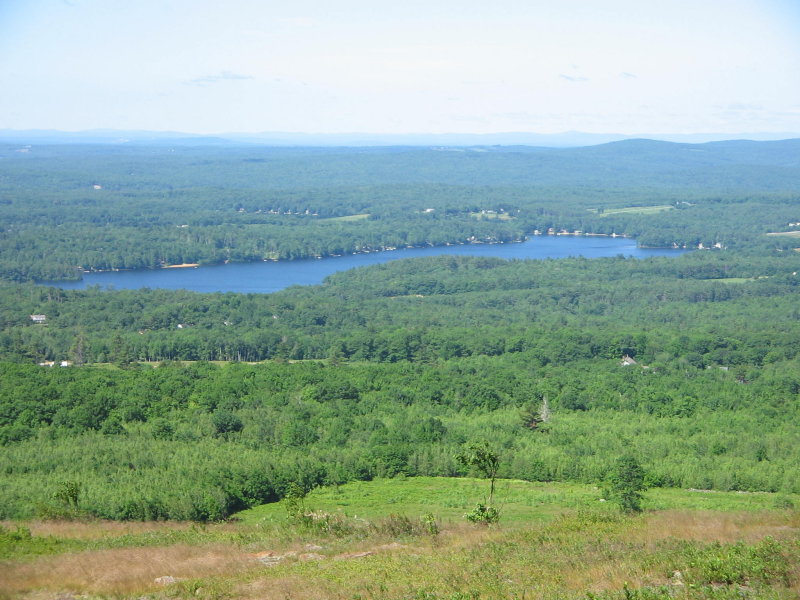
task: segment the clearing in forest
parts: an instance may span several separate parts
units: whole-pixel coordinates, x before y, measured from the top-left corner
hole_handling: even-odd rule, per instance
[[[368,219],[370,215],[369,213],[365,213],[361,214],[348,215],[337,217],[331,217],[320,219],[320,221],[331,222],[344,222],[359,221]]]
[[[638,206],[619,208],[603,208],[601,213],[600,209],[587,209],[591,212],[597,214],[602,217],[617,214],[655,214],[674,209],[673,205],[657,205],[655,206]]]

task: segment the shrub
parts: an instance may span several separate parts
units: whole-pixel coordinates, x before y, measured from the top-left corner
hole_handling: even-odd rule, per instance
[[[464,515],[467,520],[473,523],[487,525],[496,524],[499,520],[500,515],[499,510],[494,507],[478,503],[473,510]]]
[[[440,528],[436,520],[435,516],[431,513],[427,513],[421,517],[421,522],[426,534],[433,537],[437,536],[440,532]]]
[[[398,514],[392,514],[372,524],[371,529],[377,533],[394,537],[410,536],[417,533],[421,526],[414,523],[407,516]]]
[[[222,409],[213,413],[212,420],[215,430],[215,436],[224,436],[230,433],[240,432],[243,428],[243,424],[240,418],[235,413]]]
[[[729,544],[714,543],[702,548],[686,544],[682,553],[689,566],[684,570],[690,583],[704,585],[746,585],[757,581],[769,585],[774,584],[789,585],[793,568],[786,545],[769,537],[754,545],[747,545],[743,543]]]

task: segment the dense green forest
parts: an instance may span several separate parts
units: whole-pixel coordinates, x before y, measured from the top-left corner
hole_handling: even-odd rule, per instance
[[[291,482],[304,487],[399,475],[468,475],[454,457],[466,441],[490,440],[502,457],[500,476],[531,480],[599,482],[620,454],[631,451],[642,461],[649,486],[800,493],[800,355],[800,256],[797,237],[765,234],[800,230],[800,156],[800,141],[687,145],[634,141],[580,149],[491,148],[277,149],[266,148],[6,147],[0,154],[0,360],[0,518],[73,513],[121,519],[221,519],[240,509],[281,498]],[[336,274],[318,286],[296,287],[268,295],[151,290],[67,290],[30,283],[30,279],[78,277],[81,270],[328,255],[391,246],[516,239],[551,228],[598,233],[626,233],[651,246],[719,247],[672,258],[520,261],[451,257],[398,261]],[[70,361],[69,368],[38,366],[45,361]]]
[[[157,267],[169,264],[304,258],[395,247],[517,240],[550,228],[603,234],[626,233],[651,246],[745,246],[760,243],[762,233],[779,230],[800,219],[793,211],[800,171],[797,161],[800,142],[722,142],[698,145],[633,140],[588,148],[560,149],[513,147],[459,148],[359,148],[281,149],[254,147],[2,146],[0,154],[0,278],[16,281],[80,278],[81,271]],[[674,209],[656,214],[614,210],[634,206],[666,206]]]

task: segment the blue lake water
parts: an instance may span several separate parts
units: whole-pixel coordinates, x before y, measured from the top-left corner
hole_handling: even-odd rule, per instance
[[[638,248],[634,240],[622,238],[557,236],[538,236],[521,243],[459,245],[439,247],[412,248],[328,258],[273,262],[241,263],[190,268],[85,273],[82,281],[49,283],[64,289],[82,289],[96,285],[118,289],[158,288],[171,289],[184,289],[201,292],[271,293],[295,285],[312,285],[321,283],[326,276],[340,271],[399,259],[446,255],[486,256],[507,259],[540,259],[579,256],[590,258],[611,257],[619,255],[641,258],[656,256],[676,256],[686,251],[682,250]]]

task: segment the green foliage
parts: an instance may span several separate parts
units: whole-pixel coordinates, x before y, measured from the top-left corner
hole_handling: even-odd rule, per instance
[[[1,148],[0,217],[7,226],[0,242],[0,280],[79,277],[78,269],[153,268],[172,263],[296,258],[467,240],[510,241],[553,226],[595,233],[629,233],[647,245],[727,246],[671,259],[514,261],[450,256],[390,263],[336,274],[320,286],[290,289],[276,294],[203,294],[163,290],[66,290],[29,284],[0,284],[0,486],[0,518],[76,512],[118,519],[220,519],[243,509],[282,498],[293,481],[305,488],[389,476],[452,476],[473,470],[491,480],[487,506],[491,506],[497,476],[543,481],[597,482],[614,469],[614,457],[631,451],[645,469],[647,486],[800,493],[800,376],[798,299],[800,260],[792,237],[763,236],[797,221],[797,166],[787,159],[797,143],[708,145],[695,154],[680,146],[634,143],[556,152],[520,148],[448,154],[431,150],[181,149],[38,147],[33,157]],[[463,454],[466,440],[489,439],[503,464],[480,461],[475,447]],[[53,500],[54,481],[80,481],[80,502]],[[81,367],[43,368],[34,363],[71,358]],[[639,489],[620,496],[629,509],[639,505]],[[47,314],[47,324],[33,324],[31,314]],[[635,357],[637,365],[620,366],[623,355]],[[102,190],[86,185],[102,178]]]
[[[751,585],[757,583],[789,586],[792,570],[792,562],[789,557],[792,553],[793,542],[779,541],[769,537],[751,546],[742,542],[734,544],[714,543],[702,548],[686,543],[679,553],[679,559],[689,562],[676,564],[687,565],[685,576],[688,582],[697,585]]]
[[[149,547],[213,547],[236,556],[269,547],[286,557],[276,569],[242,569],[239,560],[227,571],[206,574],[167,590],[175,596],[207,595],[211,589],[214,597],[236,597],[254,581],[280,581],[282,596],[300,597],[308,591],[347,598],[508,599],[536,596],[544,599],[581,598],[600,600],[634,600],[770,598],[776,600],[794,598],[800,559],[795,517],[782,511],[766,510],[774,497],[768,494],[715,493],[734,513],[676,510],[682,501],[695,502],[698,494],[688,490],[653,490],[671,497],[669,514],[651,513],[633,520],[597,502],[597,490],[589,485],[507,482],[508,511],[524,510],[498,532],[477,536],[448,525],[458,513],[452,505],[484,482],[459,478],[409,478],[356,483],[312,490],[307,501],[324,508],[316,511],[319,530],[285,524],[281,502],[256,508],[230,523],[176,528],[170,524],[146,526],[147,533],[116,533],[102,522],[82,526],[103,536],[96,539],[71,540],[0,528],[0,556],[12,582],[21,574],[30,573],[41,581],[42,567],[63,563],[51,557],[38,563],[31,561],[38,555],[130,547],[134,554],[149,554]],[[428,536],[419,519],[404,517],[429,510],[435,514],[444,509],[447,543],[413,536]],[[316,543],[320,561],[293,560],[289,549]],[[335,560],[357,556],[367,548],[375,553],[365,560]],[[742,537],[749,541],[719,543],[710,541],[720,536],[727,539]],[[98,588],[97,578],[85,580],[98,595],[109,588]],[[126,556],[130,553],[105,553],[101,556]],[[77,583],[71,593],[86,593]],[[387,544],[387,538],[400,540],[401,544]],[[75,556],[65,558],[66,564],[75,564]],[[771,532],[778,536],[774,539],[760,537]],[[82,552],[89,561],[95,554]],[[516,410],[508,418],[514,424]]]
[[[423,514],[420,520],[421,520],[422,526],[426,534],[432,537],[437,536],[440,532],[440,527],[435,516],[430,512]]]
[[[305,517],[306,513],[305,500],[307,493],[297,482],[291,482],[287,487],[284,495],[283,502],[289,520],[293,522],[301,522]]]
[[[22,526],[9,527],[0,525],[0,560],[17,560],[33,556],[52,554],[72,550],[80,546],[75,540],[63,539],[51,537],[33,536],[29,528]]]
[[[467,520],[475,524],[486,525],[496,524],[499,520],[500,514],[498,509],[490,505],[485,505],[480,503],[475,506],[475,508],[464,515]]]
[[[56,489],[51,493],[49,498],[45,497],[39,497],[34,499],[31,507],[35,509],[34,513],[37,518],[45,520],[70,520],[86,518],[89,514],[79,506],[83,485],[75,481],[63,481],[58,483]]]
[[[462,466],[476,468],[482,475],[490,480],[490,489],[486,504],[479,503],[473,510],[463,515],[467,520],[476,524],[489,525],[496,524],[499,520],[500,514],[498,509],[492,505],[495,489],[495,483],[500,464],[500,455],[486,442],[467,444],[465,448],[455,457]]]
[[[646,489],[645,480],[645,472],[636,457],[629,455],[624,455],[617,460],[606,481],[608,496],[617,503],[624,512],[641,512],[642,492]]]
[[[333,275],[324,286],[288,290],[272,295],[200,294],[169,290],[68,291],[25,285],[0,286],[0,357],[27,362],[61,359],[68,356],[74,335],[86,336],[86,363],[116,361],[125,353],[128,361],[310,359],[325,359],[334,344],[347,360],[382,362],[446,360],[471,356],[527,355],[534,365],[563,364],[586,359],[620,359],[623,354],[634,354],[641,365],[697,371],[709,366],[729,368],[742,383],[752,384],[759,368],[796,357],[797,322],[793,317],[800,259],[795,252],[760,256],[708,252],[667,259],[640,261],[616,259],[541,261],[507,261],[453,256],[395,262]],[[509,400],[493,386],[473,382],[462,389],[463,404],[491,411]],[[547,390],[552,409],[584,410],[593,408],[582,384],[564,390]],[[717,281],[716,277],[750,276],[749,282],[734,286]],[[32,325],[27,314],[47,313],[47,326]],[[670,410],[654,397],[650,410]]]
[[[465,592],[458,592],[441,594],[424,590],[418,590],[410,600],[480,600],[481,596],[479,592],[475,591]]]
[[[173,424],[165,418],[157,417],[150,421],[152,435],[155,439],[162,440],[169,440],[173,438],[175,432]]]
[[[74,509],[78,509],[81,486],[78,482],[70,481],[65,481],[60,483],[57,489],[53,494],[53,499],[66,508]]]
[[[471,467],[476,469],[484,477],[490,480],[490,488],[487,503],[491,508],[495,489],[495,483],[498,471],[500,467],[500,455],[486,442],[480,442],[478,443],[468,443],[460,453],[456,455],[456,460],[465,467]]]
[[[411,536],[418,532],[423,524],[412,521],[408,516],[401,514],[397,514],[393,513],[382,519],[372,524],[373,529],[379,533],[393,538]]]
[[[117,518],[197,518],[214,521],[247,506],[280,499],[292,480],[305,487],[397,475],[455,475],[477,467],[460,464],[454,456],[463,452],[465,439],[489,439],[504,455],[497,475],[540,481],[599,481],[613,469],[615,457],[633,451],[647,471],[648,486],[797,493],[799,489],[797,407],[790,380],[794,362],[767,365],[750,384],[739,384],[731,373],[711,368],[688,375],[683,369],[632,370],[611,359],[532,367],[530,354],[513,353],[496,358],[469,357],[436,364],[349,364],[334,367],[312,362],[252,365],[170,364],[162,367],[121,370],[88,366],[77,369],[44,369],[35,365],[0,364],[0,430],[24,426],[32,432],[25,440],[7,441],[0,456],[0,478],[6,491],[0,499],[0,516],[33,516],[35,505],[63,506],[52,501],[53,481],[81,481],[80,508],[96,515]],[[534,394],[555,395],[560,385],[581,391],[591,379],[592,408],[586,412],[554,408],[547,436],[519,427],[517,403],[522,404]],[[492,411],[465,404],[463,389],[474,380],[493,387],[506,403]],[[649,407],[666,394],[692,404],[692,418]],[[243,425],[239,431],[219,435],[211,419],[218,409],[233,413]],[[97,400],[108,421],[123,420],[125,433],[108,434],[100,409],[88,420],[81,403]],[[350,387],[344,398],[332,393],[319,402],[315,390]]]
[[[216,411],[212,415],[212,422],[215,431],[215,435],[219,436],[223,436],[241,431],[243,427],[243,424],[240,418],[234,413],[228,410],[221,409]]]
[[[773,505],[776,508],[781,509],[794,510],[796,507],[794,500],[784,495],[780,495],[775,497]]]
[[[483,148],[481,152],[446,153],[427,148],[323,149],[242,147],[169,149],[165,147],[37,145],[34,156],[23,156],[12,146],[0,146],[0,220],[9,226],[0,240],[0,278],[14,281],[80,278],[82,270],[153,268],[173,264],[308,258],[397,247],[519,240],[537,230],[578,230],[597,234],[626,233],[651,246],[722,244],[749,247],[768,244],[758,238],[766,231],[778,231],[794,218],[792,203],[797,193],[798,166],[785,158],[797,152],[797,141],[707,144],[687,153],[685,145],[633,140],[586,149]],[[76,356],[88,347],[71,340]],[[91,181],[103,181],[101,189],[94,189]],[[124,365],[126,352],[115,357]]]
[[[587,593],[586,600],[672,600],[675,596],[675,589],[665,586],[650,588],[631,588],[625,583],[621,592],[610,592],[599,594]]]

